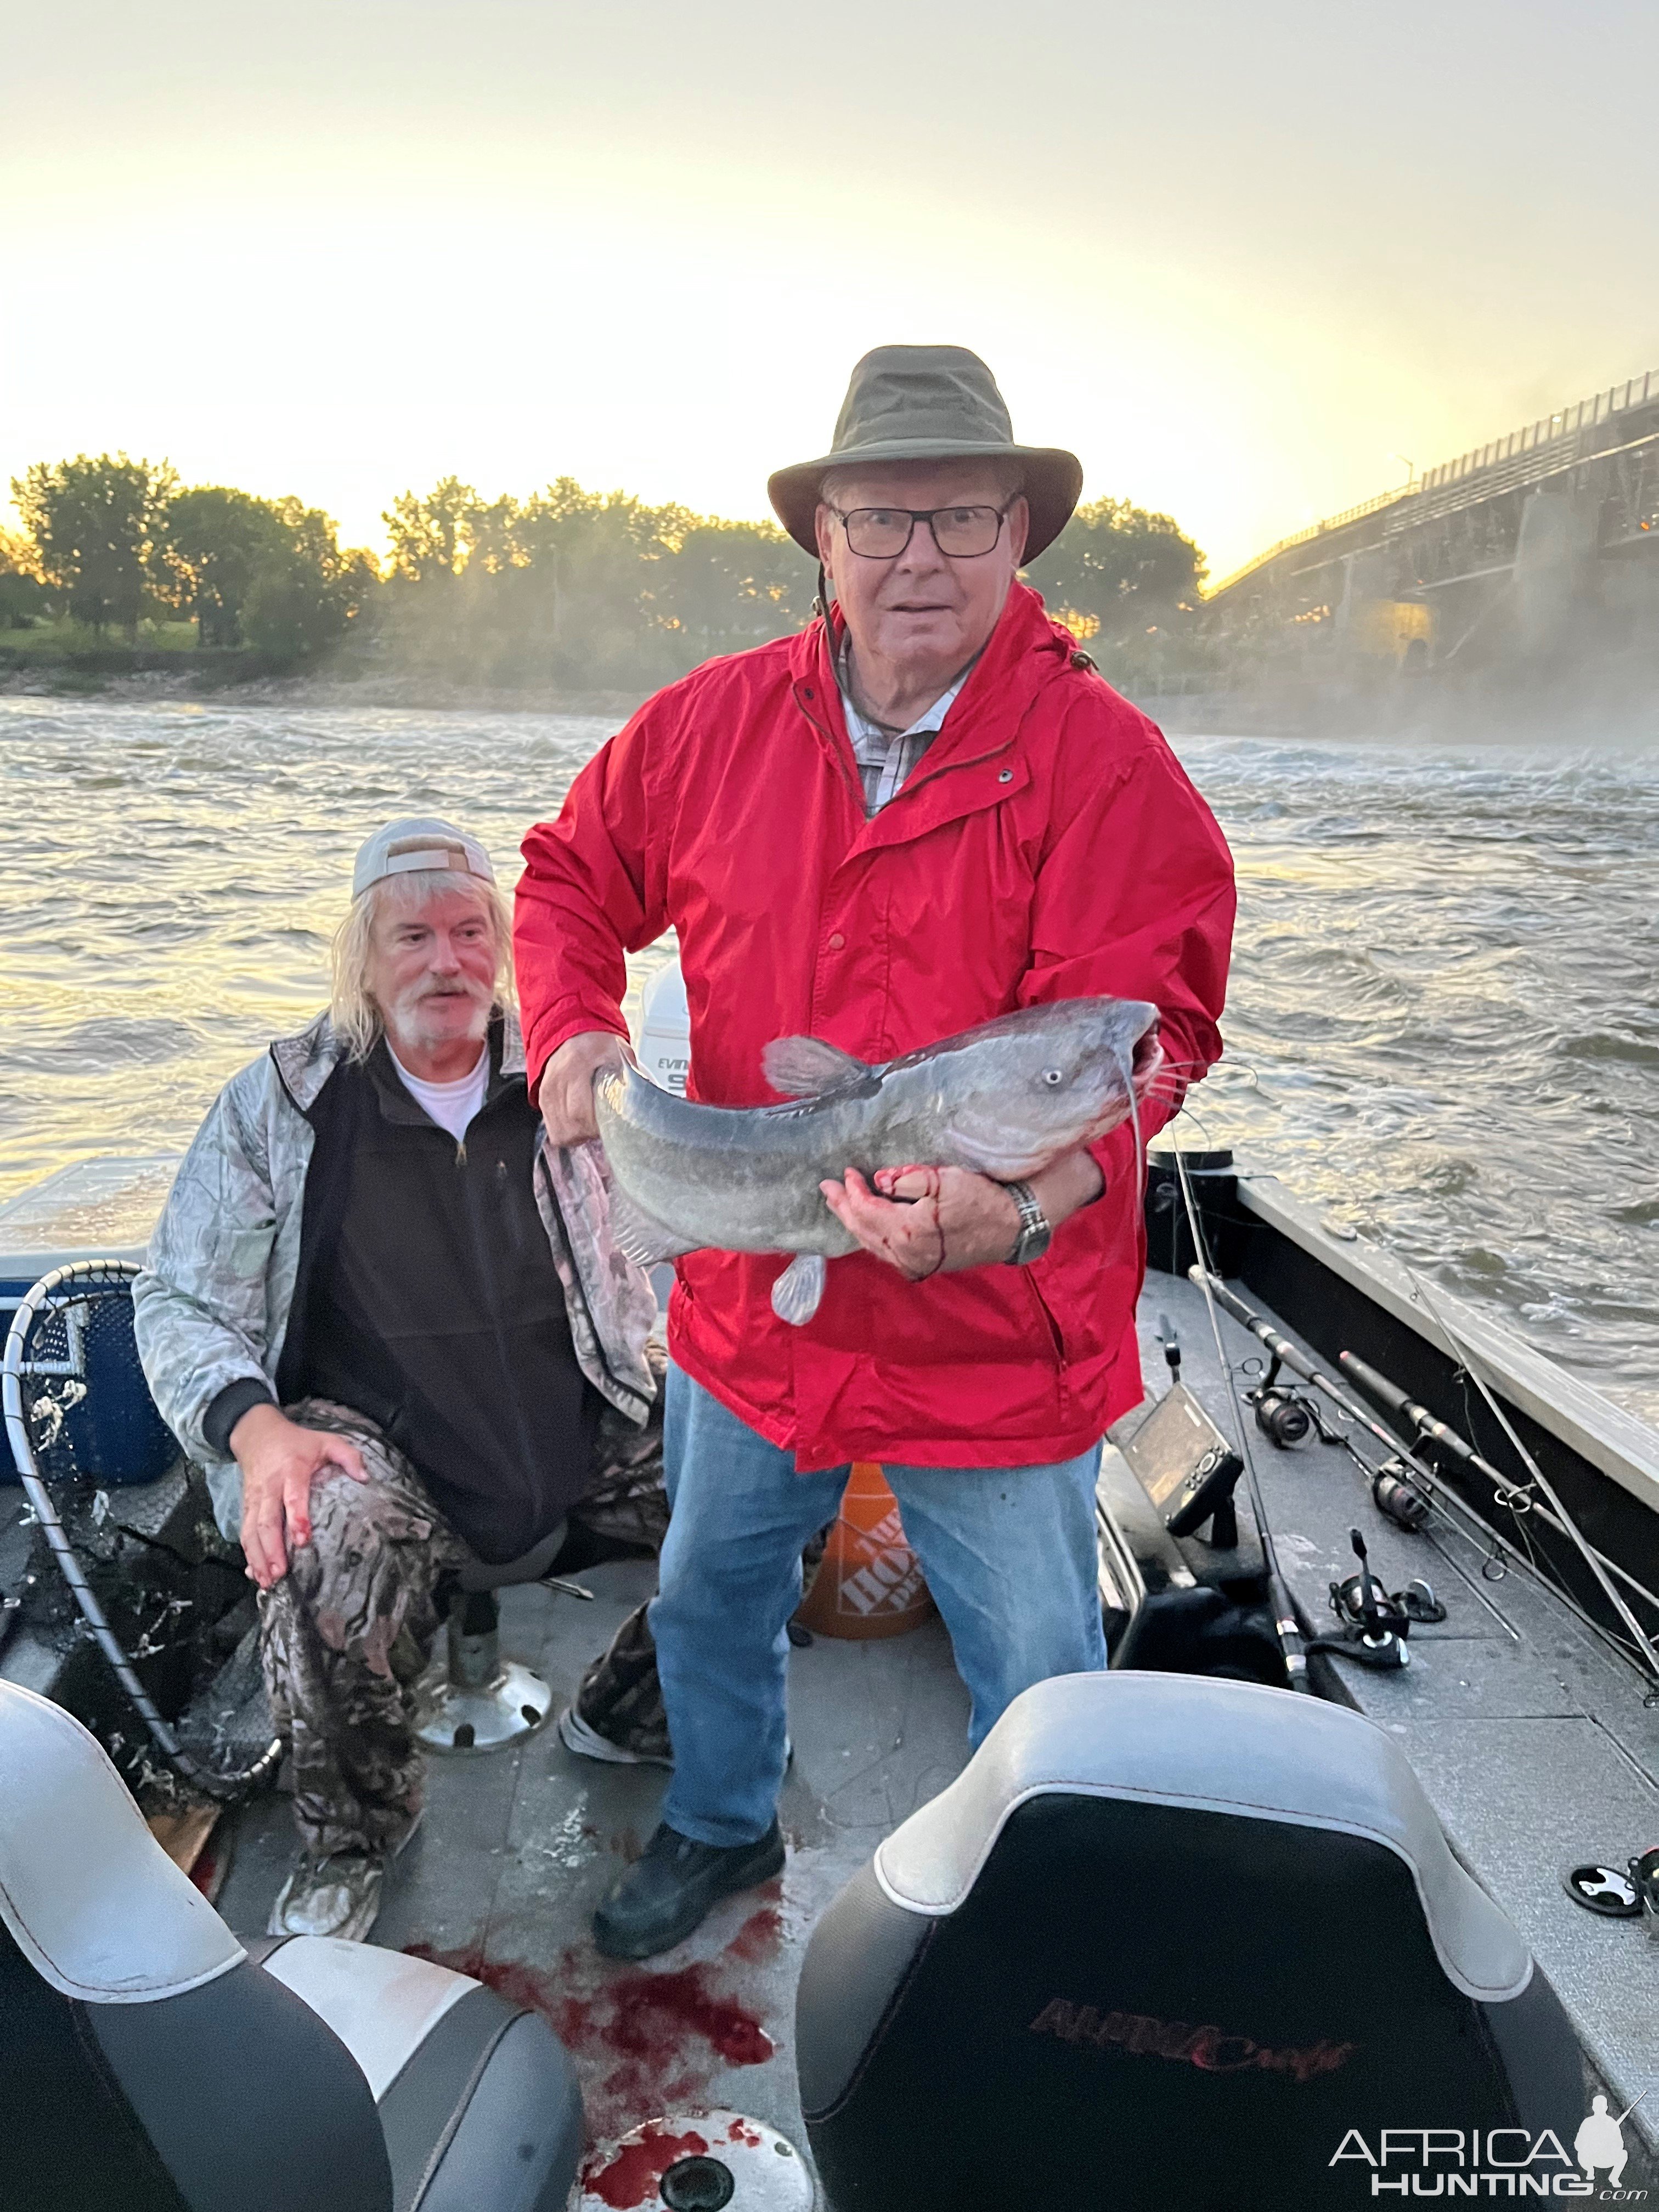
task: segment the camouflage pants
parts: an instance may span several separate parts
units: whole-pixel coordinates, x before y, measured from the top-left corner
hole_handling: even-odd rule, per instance
[[[341,1850],[389,1852],[406,1837],[422,1802],[423,1761],[411,1728],[411,1691],[430,1657],[440,1626],[438,1582],[467,1559],[467,1549],[445,1522],[406,1457],[368,1419],[339,1405],[312,1398],[284,1410],[301,1425],[346,1436],[361,1451],[368,1478],[362,1484],[336,1470],[319,1473],[311,1489],[312,1542],[291,1550],[289,1573],[260,1598],[262,1662],[274,1718],[291,1749],[295,1821],[307,1854],[317,1859]]]
[[[408,1459],[366,1418],[340,1405],[313,1398],[284,1409],[301,1426],[345,1435],[361,1451],[368,1480],[360,1484],[340,1472],[322,1472],[311,1488],[313,1542],[293,1549],[288,1574],[259,1599],[263,1670],[276,1723],[290,1746],[295,1820],[305,1850],[315,1859],[342,1850],[390,1851],[406,1837],[422,1805],[423,1757],[412,1729],[413,1691],[432,1656],[453,1576],[472,1554],[446,1522]],[[600,1538],[658,1548],[668,1519],[662,1473],[661,1358],[654,1344],[647,1347],[659,1382],[658,1401],[643,1429],[607,1407],[599,1425],[595,1483],[569,1516]]]

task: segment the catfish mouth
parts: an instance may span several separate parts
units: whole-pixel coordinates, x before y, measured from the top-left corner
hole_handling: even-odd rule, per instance
[[[1124,1019],[1109,1024],[1109,1030],[1121,1033],[1108,1035],[1103,1041],[1107,1049],[1115,1056],[1120,1051],[1132,1060],[1139,1058],[1139,1048],[1149,1034],[1156,1030],[1159,1018],[1159,1009],[1152,1001],[1121,1001],[1117,1012]]]

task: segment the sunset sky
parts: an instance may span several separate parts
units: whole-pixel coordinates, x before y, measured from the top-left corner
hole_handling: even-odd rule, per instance
[[[1043,15],[979,0],[846,0],[827,8],[536,0],[58,1],[10,11],[0,52],[0,483],[32,460],[113,447],[173,462],[183,475],[323,504],[353,542],[384,543],[380,512],[398,491],[454,471],[490,495],[566,475],[735,516],[764,513],[768,470],[823,449],[853,359],[890,339],[964,342],[992,362],[1024,438],[1074,447],[1091,496],[1111,492],[1176,514],[1221,573],[1286,532],[1430,465],[1659,362],[1659,229],[1652,211],[1650,86],[1659,56],[1659,9],[1607,1],[1438,0],[1436,6],[1105,1]]]

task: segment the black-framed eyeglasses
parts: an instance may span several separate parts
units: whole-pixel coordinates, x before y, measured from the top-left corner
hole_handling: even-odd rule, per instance
[[[940,554],[953,558],[981,557],[994,550],[1013,501],[1006,506],[969,505],[921,511],[873,507],[846,511],[832,509],[843,526],[850,550],[863,558],[892,560],[906,551],[918,523],[928,524]]]

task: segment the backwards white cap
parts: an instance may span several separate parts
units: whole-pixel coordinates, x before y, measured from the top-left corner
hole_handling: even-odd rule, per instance
[[[402,817],[388,823],[363,842],[355,860],[352,884],[354,899],[387,877],[411,872],[452,870],[495,884],[495,878],[489,856],[482,845],[451,824],[436,817]]]

